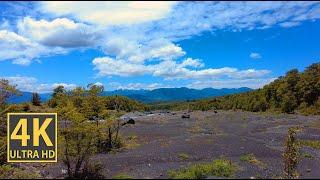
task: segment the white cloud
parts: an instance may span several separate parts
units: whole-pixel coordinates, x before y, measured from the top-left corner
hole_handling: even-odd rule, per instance
[[[83,48],[83,47],[103,50],[106,56],[110,56],[125,61],[142,64],[153,59],[159,60],[174,60],[187,54],[176,42],[209,31],[213,32],[220,29],[235,31],[251,29],[258,29],[269,28],[274,26],[291,27],[308,20],[316,20],[320,18],[320,2],[218,2],[102,2],[38,2],[40,3],[33,3],[37,5],[36,12],[29,7],[31,4],[19,4],[19,9],[23,9],[23,13],[18,13],[23,18],[18,21],[18,28],[11,28],[7,22],[1,23],[3,28],[18,29],[14,33],[29,40],[33,44],[37,44],[46,50],[27,50],[32,51],[24,54],[33,54],[26,57],[16,57],[12,52],[8,53],[9,59],[15,59],[13,63],[26,64],[30,63],[30,59],[65,52],[70,52],[70,48]],[[52,50],[51,47],[61,47],[60,51]],[[50,46],[50,51],[44,47]],[[23,16],[20,14],[28,14]]]
[[[208,80],[196,81],[192,83],[188,86],[190,88],[199,89],[208,88],[206,87],[217,88],[234,88],[247,87],[255,89],[261,88],[265,85],[268,84],[276,79],[277,78],[262,78],[254,79],[248,78],[250,79],[245,79],[237,80],[233,79],[221,80]]]
[[[45,19],[38,20],[28,17],[26,17],[18,23],[18,28],[20,34],[33,40],[43,45],[48,46],[57,46],[67,48],[94,46],[96,45],[101,35],[94,30],[95,28],[82,23],[76,23],[73,21],[66,18],[58,18],[51,21],[43,20]]]
[[[179,79],[197,79],[216,78],[220,77],[239,78],[237,79],[246,78],[255,78],[265,76],[271,72],[267,70],[256,70],[254,69],[240,70],[233,68],[228,67],[213,69],[214,68],[202,69],[197,70],[189,68],[202,66],[199,60],[189,59],[191,58],[185,60],[180,63],[175,62],[177,61],[169,60],[162,61],[159,63],[150,65],[129,63],[128,61],[114,59],[110,57],[102,57],[100,58],[96,58],[93,60],[93,64],[98,71],[100,76],[114,76],[112,75],[121,76],[130,76],[145,75],[147,74],[159,77],[162,77],[168,80]]]
[[[100,82],[96,82],[95,84],[94,82],[94,85],[99,86],[104,86],[104,84]]]
[[[148,73],[148,67],[147,69],[144,65],[138,64],[130,64],[127,62],[123,60],[117,60],[113,59],[110,57],[103,57],[101,58],[96,58],[93,60],[93,64],[95,67],[95,69],[99,71],[99,75],[102,76],[112,76],[110,75],[124,76],[143,75],[143,74]]]
[[[105,57],[94,59],[92,63],[100,76],[127,76],[150,75],[163,78],[168,80],[185,79],[200,80],[211,79],[216,81],[225,78],[231,82],[244,81],[250,79],[263,79],[271,72],[267,70],[257,70],[252,68],[241,70],[231,67],[216,68],[212,67],[206,67],[206,58],[203,62],[196,57],[188,58],[187,53],[177,42],[207,32],[214,32],[218,30],[236,31],[271,28],[276,26],[289,28],[300,24],[304,21],[312,21],[320,19],[320,2],[178,2],[60,2],[40,2],[38,6],[37,13],[26,11],[29,7],[23,9],[15,19],[19,19],[17,23],[2,21],[0,28],[6,30],[0,30],[0,60],[11,60],[16,64],[28,65],[32,60],[36,60],[42,57],[69,52],[74,49],[91,48],[103,51]],[[250,57],[256,59],[262,56],[257,53],[251,53]],[[19,6],[24,5],[20,2]]]
[[[282,27],[283,27],[287,28],[297,26],[301,24],[301,22],[289,21],[291,22],[285,22],[278,24]]]
[[[204,64],[198,59],[187,58],[187,59],[182,62],[180,66],[181,67],[204,67]]]
[[[121,38],[114,38],[109,40],[108,40],[104,47],[104,52],[109,55],[114,56],[118,59],[123,59],[131,62],[138,63],[142,63],[147,60],[154,59],[163,59],[161,60],[175,59],[186,54],[182,49],[182,48],[166,40],[162,39],[151,40],[144,44],[140,43],[137,41],[132,41]]]
[[[31,63],[31,61],[41,56],[50,55],[48,54],[53,54],[57,52],[63,53],[64,51],[58,48],[48,49],[36,43],[29,39],[19,35],[14,32],[12,32],[5,30],[0,30],[0,61],[7,60],[13,60],[13,63],[16,64],[23,65],[27,65]]]
[[[45,83],[39,83],[37,79],[33,77],[19,76],[11,76],[9,77],[0,77],[0,79],[5,79],[9,80],[10,84],[17,85],[17,89],[18,89],[25,92],[32,92],[45,93],[52,92],[52,90],[58,86],[62,85],[63,86],[68,90],[74,89],[76,86],[75,84],[61,83],[51,83],[53,84]]]
[[[111,82],[108,87],[110,87],[112,91],[113,90],[125,89],[134,90],[140,90],[142,89],[147,90],[151,90],[159,88],[169,88],[172,86],[161,84],[163,83],[149,83],[151,84],[145,83],[134,83],[122,84],[115,82]]]
[[[250,55],[250,58],[255,59],[261,59],[262,57],[259,53],[253,52],[254,53],[250,53],[249,57]]]
[[[175,3],[173,2],[160,2],[162,1],[154,2],[139,2],[135,1],[127,2],[66,2],[59,2],[49,1],[47,2],[42,2],[39,8],[44,12],[48,12],[53,14],[57,16],[71,16],[81,21],[105,26],[106,25],[125,25],[145,22],[160,19],[166,16],[170,12],[171,8]]]

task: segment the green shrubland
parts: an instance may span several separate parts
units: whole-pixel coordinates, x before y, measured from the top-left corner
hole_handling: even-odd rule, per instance
[[[306,68],[302,73],[295,69],[288,71],[285,76],[282,76],[262,88],[248,92],[224,96],[211,99],[198,100],[194,101],[172,103],[156,104],[150,107],[154,109],[162,109],[183,110],[187,109],[192,110],[201,110],[203,111],[215,109],[232,110],[240,110],[256,112],[265,112],[263,111],[290,113],[299,112],[306,115],[311,115],[320,114],[320,63],[315,63]]]

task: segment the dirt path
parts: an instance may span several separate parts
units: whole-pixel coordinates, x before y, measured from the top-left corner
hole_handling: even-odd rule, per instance
[[[190,113],[190,119],[181,119],[182,112],[178,112],[174,115],[171,113],[157,113],[147,116],[142,116],[136,115],[136,124],[125,127],[121,131],[124,137],[135,139],[130,144],[131,148],[125,150],[114,154],[99,154],[94,157],[94,161],[100,161],[104,166],[104,172],[107,178],[122,173],[127,174],[136,178],[167,178],[167,172],[171,169],[178,169],[194,163],[212,161],[212,160],[223,156],[237,163],[242,168],[237,172],[236,176],[240,178],[248,178],[252,177],[261,178],[275,178],[280,176],[283,168],[282,159],[283,142],[288,128],[299,125],[305,130],[299,134],[299,138],[306,139],[320,139],[320,129],[314,128],[310,125],[317,121],[320,122],[320,116],[311,116],[307,117],[299,115],[270,115],[255,113],[243,112],[221,111],[216,114],[213,112],[203,112],[198,111]],[[312,155],[312,158],[303,158],[299,166],[299,170],[301,178],[311,178],[320,177],[320,151],[310,148],[303,147],[303,152],[307,152]],[[251,153],[260,161],[260,164],[251,164],[240,160],[240,156]],[[55,177],[57,173],[61,171],[61,167],[55,166],[47,169],[48,173]],[[183,154],[184,158],[180,158]]]

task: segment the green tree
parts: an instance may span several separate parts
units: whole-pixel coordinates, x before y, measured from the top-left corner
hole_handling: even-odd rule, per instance
[[[49,107],[54,108],[56,107],[67,98],[67,92],[64,87],[65,86],[60,86],[56,87],[53,91],[52,97],[48,102]]]
[[[14,95],[19,95],[19,91],[17,90],[15,85],[10,85],[9,81],[4,79],[0,79],[0,110],[4,108],[6,104],[7,99]]]
[[[40,106],[41,104],[41,99],[38,93],[32,93],[32,96],[31,101],[34,106]]]

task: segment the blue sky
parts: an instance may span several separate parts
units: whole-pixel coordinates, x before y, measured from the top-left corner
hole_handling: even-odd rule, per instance
[[[199,89],[208,87],[219,88],[245,87],[258,88],[270,82],[290,69],[295,68],[302,70],[312,63],[319,62],[320,54],[320,2],[314,2],[95,2],[0,2],[0,77],[8,79],[20,89],[24,91],[50,92],[55,86],[62,85],[69,89],[79,86],[85,86],[89,83],[103,84],[107,90],[122,89],[151,89],[163,87],[186,87]]]

